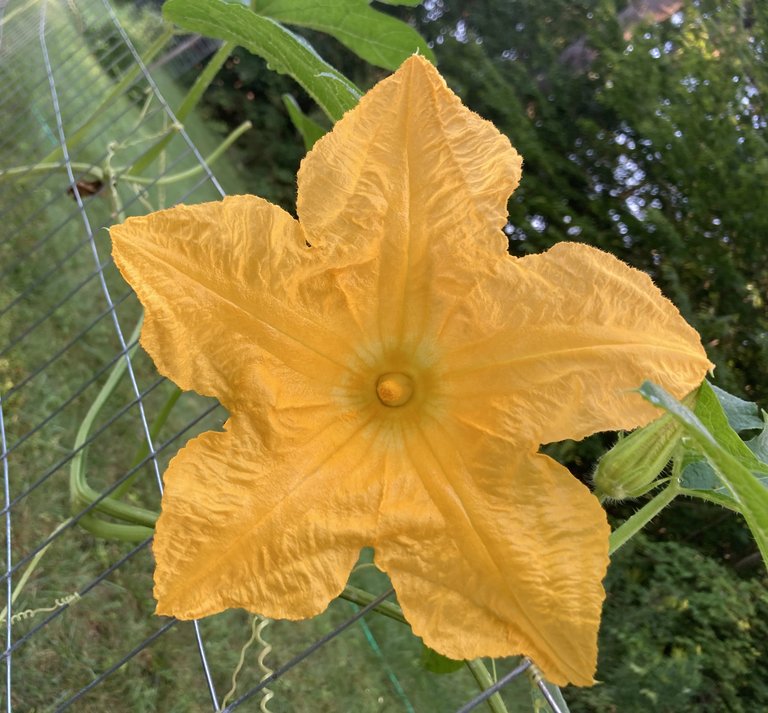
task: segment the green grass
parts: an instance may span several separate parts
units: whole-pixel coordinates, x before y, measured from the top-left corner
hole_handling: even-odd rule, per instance
[[[58,306],[75,286],[94,273],[94,261],[63,172],[51,171],[12,181],[0,179],[0,207],[4,212],[0,269],[11,271],[0,282],[0,308],[22,295],[18,304],[0,319],[0,350],[52,309],[51,315],[0,358],[0,390],[14,393],[3,401],[9,446],[39,426],[9,457],[13,496],[19,495],[70,452],[78,426],[108,375],[108,370],[65,407],[66,400],[114,358],[120,348],[110,319],[101,319],[37,377],[23,382],[107,308],[98,279],[92,279],[70,299]],[[409,711],[445,711],[454,710],[478,691],[466,669],[452,676],[433,676],[420,666],[420,644],[403,625],[375,615],[368,617],[369,631],[358,623],[275,684],[270,710],[277,711]],[[151,554],[146,548],[29,640],[13,656],[13,700],[19,711],[49,711],[96,677],[163,623],[153,615]],[[210,709],[190,624],[180,624],[102,682],[72,708],[77,711],[184,712]],[[78,2],[76,15],[64,5],[48,5],[49,53],[58,78],[65,129],[72,136],[117,81],[105,71],[110,44],[107,21],[92,22],[100,3]],[[23,127],[17,141],[0,152],[0,169],[41,162],[54,150],[56,129],[36,41],[15,46],[12,61],[4,60],[0,77],[13,100],[0,109],[0,133]],[[45,608],[81,589],[130,550],[133,545],[99,539],[77,526],[58,537],[48,549],[14,605],[15,612]],[[142,119],[156,107],[139,91],[112,101],[94,131],[106,126],[102,134],[72,147],[74,161],[102,163],[109,142],[113,142],[113,166],[129,166],[165,127],[159,115]],[[104,427],[88,450],[88,478],[95,489],[106,488],[128,469],[144,439],[136,407],[107,426],[108,420],[134,399],[129,382],[124,378],[95,423],[94,434]],[[70,516],[67,466],[63,466],[12,510],[13,556],[16,562]],[[226,692],[241,649],[251,632],[248,614],[230,611],[200,623],[220,697]],[[302,623],[274,622],[264,634],[273,647],[267,664],[274,669],[355,612],[354,605],[336,600],[322,617]],[[189,393],[183,396],[159,436],[162,443],[211,406],[211,402]],[[126,208],[129,215],[169,205],[195,186],[197,178],[150,190],[146,197]],[[160,508],[154,470],[146,465],[127,499],[146,508]],[[195,115],[185,125],[203,155],[211,154],[223,137]],[[85,200],[93,228],[115,221],[115,206],[106,190]],[[161,468],[188,438],[203,430],[220,427],[226,414],[219,407],[160,454]],[[183,141],[177,136],[157,167],[173,173],[194,167],[192,156],[169,168],[184,151]],[[248,652],[237,691],[244,692],[261,678],[255,646]],[[243,192],[242,179],[225,159],[214,167],[227,193]],[[148,388],[158,377],[150,360],[140,352],[133,361],[140,388]],[[126,338],[141,313],[132,295],[117,308]],[[173,388],[165,382],[143,399],[151,422]],[[389,586],[383,576],[368,570],[352,576],[356,583],[378,593]],[[184,92],[160,72],[157,80],[172,106],[179,104]],[[115,300],[129,289],[110,264],[104,276]],[[42,612],[13,625],[16,640],[43,619]],[[198,202],[219,197],[211,185],[196,188],[187,202]],[[94,237],[102,262],[111,249],[106,231],[98,230]],[[13,21],[37,27],[37,6],[15,16]],[[528,697],[525,682],[505,691],[512,712],[516,696]],[[126,206],[136,194],[132,186],[122,181],[116,191]],[[125,16],[129,25],[140,31],[157,24],[147,19]],[[70,55],[87,27],[89,45]],[[35,251],[34,246],[47,235],[53,236]],[[256,710],[258,697],[242,709]],[[500,672],[508,670],[513,662],[502,662]]]

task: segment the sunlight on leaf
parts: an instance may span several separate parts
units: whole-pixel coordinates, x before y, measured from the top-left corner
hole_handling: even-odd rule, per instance
[[[168,0],[163,7],[165,18],[188,30],[236,43],[266,60],[274,71],[289,75],[301,84],[332,120],[337,120],[357,103],[361,92],[354,84],[321,58],[306,40],[293,33],[274,20],[260,16],[240,4],[232,4],[216,0]]]
[[[426,42],[412,27],[396,18],[376,10],[365,0],[259,0],[254,7],[259,15],[290,25],[309,28],[331,35],[363,59],[379,67],[394,70],[409,56],[417,52],[434,62],[434,54]]]

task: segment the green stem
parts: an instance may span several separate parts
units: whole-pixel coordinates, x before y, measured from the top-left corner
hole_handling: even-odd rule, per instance
[[[0,170],[0,179],[21,174],[32,174],[44,172],[51,172],[59,170],[63,171],[67,171],[67,165],[62,163],[52,162],[43,162],[32,165],[25,165],[13,167],[8,169]],[[80,162],[74,162],[70,164],[74,171],[81,171],[99,180],[103,180],[104,174],[101,168],[88,163]]]
[[[117,487],[114,492],[99,501],[94,510],[81,517],[79,521],[83,528],[100,537],[129,541],[140,541],[152,535],[155,522],[158,516],[155,512],[121,502],[119,498],[127,492],[139,475],[138,470]],[[86,475],[86,450],[84,446],[96,417],[119,383],[127,367],[126,359],[122,358],[115,365],[106,382],[89,409],[78,430],[74,445],[77,452],[70,466],[70,493],[71,501],[75,507],[87,506],[99,498],[101,494],[89,485]],[[108,164],[106,172],[96,168],[98,177],[108,179],[111,188],[116,178],[132,183],[152,183],[157,180],[129,174],[121,175]],[[250,122],[245,122],[228,136],[206,160],[209,165],[215,162],[234,141],[252,126]],[[177,389],[171,395],[153,426],[151,434],[154,438],[166,421],[181,392]],[[157,179],[158,183],[163,185],[186,179],[202,171],[203,166],[197,166],[190,170]],[[32,168],[37,171],[58,170],[61,166],[55,163],[45,162]],[[188,114],[200,98],[188,97],[183,105],[184,112]],[[148,454],[148,446],[144,446],[134,460],[133,467]],[[137,323],[129,342],[137,340],[144,318]],[[113,522],[102,519],[100,513],[124,522]],[[5,172],[9,174],[22,172],[23,168]],[[162,154],[165,145],[160,145],[157,153]],[[91,167],[74,166],[80,170],[87,170]],[[135,349],[135,345],[128,353],[129,358]]]
[[[717,493],[711,491],[682,488],[681,487],[680,494],[701,499],[719,505],[737,513],[742,513],[732,498],[722,496]]]
[[[181,181],[194,176],[202,172],[204,168],[203,164],[198,164],[189,170],[158,178],[147,177],[131,174],[125,174],[118,176],[119,180],[140,185],[166,185]],[[251,121],[246,121],[230,133],[224,140],[209,156],[204,159],[206,164],[210,166],[244,133],[252,127]]]
[[[73,506],[78,508],[89,505],[99,498],[101,494],[89,485],[86,478],[86,454],[88,449],[84,446],[97,415],[117,386],[127,367],[126,358],[122,356],[114,366],[110,375],[86,414],[77,432],[73,448],[76,452],[70,467],[70,496]],[[110,495],[99,501],[95,511],[126,522],[132,527],[141,526],[141,531],[135,531],[135,539],[145,539],[147,528],[153,528],[157,517],[155,512],[121,502]],[[84,524],[98,527],[100,533],[110,533],[110,527],[116,539],[124,539],[127,533],[125,526],[119,527],[114,523],[103,521],[96,523],[89,517]],[[143,321],[143,317],[137,323],[129,339],[129,343],[137,341]],[[128,357],[136,350],[136,344],[128,351]]]
[[[157,439],[159,434],[170,414],[183,392],[177,387],[173,386],[172,392],[151,427],[150,434],[153,444]],[[112,493],[110,497],[116,498],[120,498],[129,490],[133,483],[141,472],[137,470],[136,472],[120,484]],[[129,469],[136,467],[149,455],[149,446],[148,441],[144,440],[137,451],[131,464]]]
[[[236,46],[233,42],[225,42],[208,62],[204,70],[199,75],[175,113],[176,119],[182,123],[190,113],[198,104],[204,93]],[[149,167],[167,146],[174,134],[168,134],[138,158],[131,168],[132,173],[140,175]]]
[[[659,493],[611,533],[609,540],[609,554],[613,554],[620,549],[623,545],[643,528],[681,493],[677,479],[673,479],[667,487]]]
[[[366,591],[353,586],[348,585],[339,596],[341,598],[354,603],[360,606],[365,606],[369,604],[378,597]],[[404,624],[408,623],[404,616],[400,607],[395,604],[388,602],[383,602],[372,609],[372,611]]]
[[[90,512],[81,516],[77,523],[85,530],[97,537],[105,539],[132,543],[136,542],[140,542],[154,535],[154,528],[147,527],[142,525],[118,523],[104,520]]]
[[[465,662],[480,688],[484,690],[493,685],[494,681],[481,658]],[[361,606],[365,606],[375,600],[376,596],[364,590],[348,585],[339,596],[341,598]],[[400,607],[390,602],[382,602],[371,610],[403,624],[408,624]],[[488,706],[493,713],[509,713],[500,695],[496,693],[488,699]]]
[[[472,660],[467,660],[466,664],[477,683],[481,691],[484,691],[495,683],[487,668],[480,658]],[[489,709],[494,713],[509,713],[499,693],[497,692],[492,695],[487,701]]]
[[[130,173],[121,174],[119,169],[113,169],[107,177],[113,176],[117,180],[143,185],[167,185],[188,179],[202,172],[204,168],[200,163],[188,170],[158,178],[141,176]],[[54,162],[42,162],[37,164],[18,166],[7,169],[0,170],[0,179],[26,173],[35,173],[62,170],[66,171],[67,165]],[[246,121],[230,133],[209,156],[205,158],[205,163],[209,166],[213,165],[221,156],[238,138],[252,127],[251,121]],[[73,170],[83,172],[99,180],[105,180],[105,173],[102,168],[83,162],[75,162],[71,164]]]
[[[19,595],[26,585],[30,577],[47,551],[54,542],[51,541],[39,551],[35,555],[32,559],[14,588],[11,598],[11,604],[15,603]],[[70,523],[72,518],[69,518],[58,525],[48,537],[52,537]],[[7,606],[0,610],[0,621],[5,621],[7,614]]]

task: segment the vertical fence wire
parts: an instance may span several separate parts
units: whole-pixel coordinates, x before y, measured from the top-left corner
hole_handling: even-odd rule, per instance
[[[177,118],[160,91],[147,69],[141,57],[122,26],[108,0],[103,0],[104,7],[111,20],[134,59],[147,83],[170,119],[172,123],[180,127],[179,133],[199,163],[203,168],[205,176],[213,185],[222,198],[225,194],[222,187]],[[194,620],[193,625],[202,668],[214,710],[219,708],[218,698],[203,642],[202,636],[198,622]],[[162,479],[158,470],[157,477],[160,490],[162,494]],[[148,439],[151,439],[147,425],[146,431]],[[154,461],[156,469],[158,463]]]
[[[131,359],[120,322],[104,274],[101,260],[87,213],[75,178],[70,159],[56,84],[47,48],[45,26],[47,0],[42,1],[40,14],[39,36],[55,114],[57,132],[70,186],[88,238],[96,267],[102,292],[108,305],[116,335],[123,353],[131,386],[136,397],[140,418],[158,487],[161,493],[163,489],[162,478],[155,454],[150,428]],[[218,698],[208,662],[204,644],[198,624],[195,620],[194,625],[198,650],[214,712],[218,708]],[[156,96],[160,97],[159,91],[150,78],[141,60],[118,21],[111,7],[107,3],[106,7],[115,26],[136,60],[138,61]],[[187,137],[188,144],[199,161],[204,164],[208,176],[223,195],[223,191],[192,143]],[[159,100],[174,121],[176,120],[164,99]]]
[[[6,650],[10,651],[13,642],[12,633],[12,578],[10,573],[12,566],[12,536],[10,503],[11,499],[10,488],[10,478],[4,415],[3,410],[3,400],[2,393],[0,393],[0,445],[2,452],[3,485],[5,506],[5,530],[6,546],[5,550],[6,574],[5,592],[6,596],[6,625],[5,629],[6,639]],[[11,673],[12,663],[10,655],[5,658],[5,697],[6,713],[11,713]]]
[[[118,19],[111,5],[109,0],[102,0],[103,4],[115,27],[131,53],[142,74],[163,108],[174,123],[180,125],[180,134],[191,151],[203,169],[207,177],[219,193],[222,198],[225,192],[190,137],[177,120],[173,111],[165,99],[133,44]]]
[[[83,516],[91,512],[118,487],[141,468],[149,463],[150,459],[158,454],[165,448],[175,442],[177,438],[204,417],[208,415],[215,407],[210,408],[188,424],[159,448],[151,456],[147,456],[127,471],[110,486],[102,491],[89,505],[83,508],[71,517],[67,523],[39,543],[25,555],[17,560],[4,578],[12,575],[53,542],[65,531],[73,528]],[[84,443],[80,450],[94,441],[100,434],[94,434],[89,443]],[[77,453],[73,452],[67,459],[69,460]],[[136,402],[129,405],[134,406]]]

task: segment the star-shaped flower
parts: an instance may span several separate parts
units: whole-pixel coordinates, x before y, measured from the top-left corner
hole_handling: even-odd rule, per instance
[[[525,653],[556,683],[592,683],[610,529],[598,501],[563,466],[536,452],[542,443],[645,424],[656,414],[633,390],[649,378],[681,398],[698,385],[710,366],[695,332],[644,274],[597,250],[580,244],[561,243],[544,254],[516,259],[508,254],[504,232],[507,199],[520,180],[521,158],[493,126],[465,108],[426,59],[415,56],[368,93],[305,158],[298,176],[298,221],[278,207],[250,195],[162,211],[112,228],[115,261],[147,310],[141,342],[162,372],[183,388],[218,398],[231,414],[223,432],[205,432],[182,449],[169,465],[154,546],[158,613],[191,619],[239,606],[276,619],[318,615],[341,592],[362,547],[373,546],[377,566],[389,574],[407,620],[429,646],[454,659]]]

